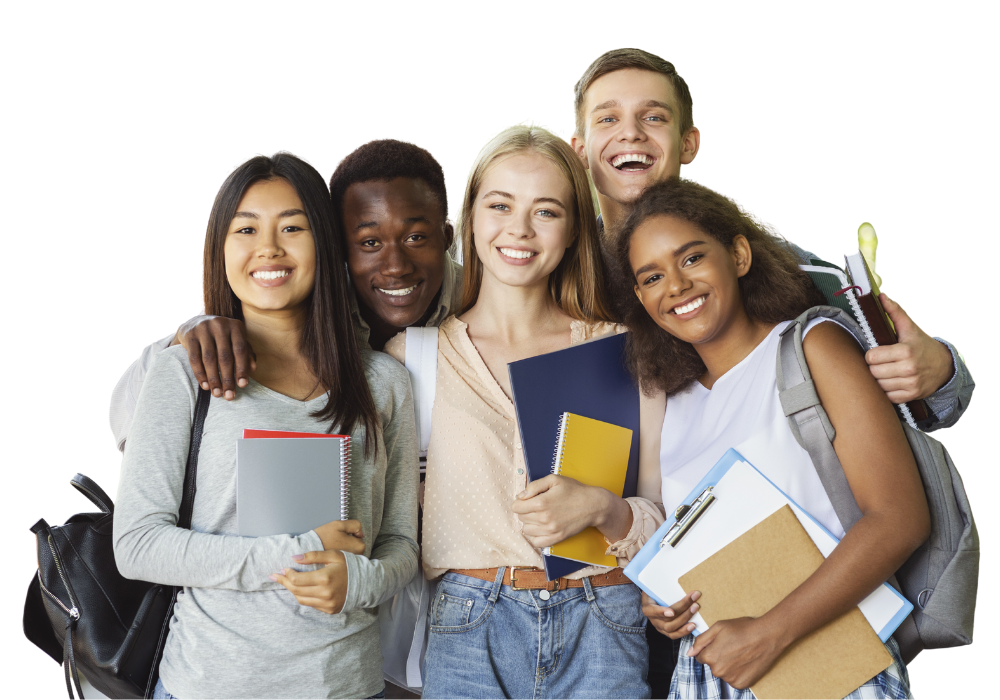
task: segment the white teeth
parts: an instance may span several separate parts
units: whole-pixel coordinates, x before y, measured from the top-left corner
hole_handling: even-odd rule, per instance
[[[616,168],[627,162],[634,162],[646,165],[650,165],[653,163],[653,159],[645,154],[635,153],[623,154],[615,157],[612,161],[612,166]]]
[[[409,294],[415,289],[417,285],[412,286],[407,288],[399,289],[388,289],[376,288],[381,292],[387,295],[392,296],[404,296]]]
[[[501,254],[514,259],[527,259],[537,254],[531,251],[511,249],[509,248],[498,248]]]
[[[692,311],[700,307],[704,302],[707,296],[702,296],[683,306],[676,307],[671,311],[676,314],[684,314]]]
[[[291,272],[288,270],[279,270],[275,271],[256,271],[252,273],[252,277],[256,279],[267,280],[272,280],[288,276]]]

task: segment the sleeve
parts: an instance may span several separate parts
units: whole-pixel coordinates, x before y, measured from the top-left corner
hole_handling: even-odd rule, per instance
[[[940,338],[934,338],[947,347],[953,357],[954,373],[952,379],[926,400],[928,406],[935,415],[936,419],[932,424],[925,428],[925,432],[929,432],[954,425],[964,413],[970,402],[975,387],[975,383],[961,355],[953,345]]]
[[[383,434],[386,464],[384,496],[381,521],[369,558],[345,552],[348,574],[348,589],[342,612],[374,607],[387,600],[404,588],[418,570],[418,547],[416,542],[417,514],[418,455],[411,393],[404,368],[396,366],[393,371],[380,372],[388,380],[392,380],[392,414],[383,428]]]
[[[124,451],[124,446],[132,425],[136,405],[143,382],[154,359],[170,345],[175,335],[171,335],[153,343],[145,348],[138,359],[128,368],[115,387],[111,396],[110,419],[111,428],[119,451]]]
[[[314,530],[299,536],[284,535],[254,538],[212,534],[177,527],[196,396],[194,378],[187,375],[186,358],[181,353],[168,351],[160,354],[153,362],[138,398],[131,433],[125,448],[113,525],[114,554],[119,570],[124,577],[169,585],[249,591],[280,589],[280,585],[267,579],[272,573],[291,566],[291,555],[322,549],[322,542]],[[210,452],[202,451],[199,469],[211,469]],[[232,497],[202,490],[195,500]]]
[[[663,513],[654,503],[644,498],[634,497],[625,499],[631,508],[633,517],[632,527],[625,537],[618,541],[610,544],[606,551],[606,555],[618,557],[618,566],[625,566],[652,537],[656,531],[665,520]]]

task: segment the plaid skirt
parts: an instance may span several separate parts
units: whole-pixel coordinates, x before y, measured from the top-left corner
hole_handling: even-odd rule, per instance
[[[722,698],[749,699],[755,698],[750,689],[741,690],[733,688],[723,681],[713,676],[709,667],[700,663],[693,657],[688,657],[687,652],[693,644],[694,638],[691,634],[681,640],[678,660],[671,682],[668,698],[673,700],[682,699],[704,699],[717,700]],[[898,646],[891,636],[885,646],[893,659],[893,663],[885,670],[865,683],[847,696],[845,700],[852,699],[912,698],[907,669],[900,657]]]

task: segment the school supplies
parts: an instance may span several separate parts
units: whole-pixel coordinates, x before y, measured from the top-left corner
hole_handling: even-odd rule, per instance
[[[790,506],[786,504],[680,578],[680,583],[685,592],[700,591],[700,613],[710,626],[721,620],[762,616],[776,606],[819,568],[824,558],[799,521]],[[842,698],[890,666],[893,660],[858,608],[854,608],[792,644],[751,688],[756,698]]]
[[[827,303],[851,314],[863,331],[863,339],[868,349],[898,342],[894,326],[883,308],[879,299],[880,290],[863,254],[859,252],[845,257],[847,273],[834,266],[800,265],[800,269],[807,273],[826,299]],[[897,410],[908,424],[915,429],[927,424],[931,415],[924,401],[919,400],[897,405]]]
[[[627,470],[633,430],[568,412],[560,417],[551,473],[575,479],[587,485],[602,487],[621,497]],[[561,557],[593,565],[613,567],[617,566],[617,557],[605,554],[608,545],[603,535],[595,527],[589,527],[579,533],[555,545],[543,549],[543,554]]]
[[[931,535],[927,542],[914,552],[892,579],[908,600],[916,605],[911,618],[905,619],[894,635],[904,661],[909,662],[921,649],[959,646],[972,643],[980,558],[978,533],[961,477],[950,455],[941,443],[904,423],[903,429],[920,473],[931,515]],[[848,531],[862,516],[832,444],[835,433],[816,393],[802,347],[802,332],[808,321],[821,316],[835,320],[860,340],[863,332],[849,315],[837,309],[821,306],[807,310],[782,331],[777,358],[777,385],[780,401],[792,432],[810,457],[843,528]]]
[[[530,480],[540,479],[551,473],[552,457],[560,416],[566,411],[630,429],[632,433],[626,476],[622,492],[623,497],[635,496],[638,482],[639,428],[639,392],[624,364],[624,351],[627,334],[616,334],[562,350],[510,363],[508,367],[521,442]],[[553,580],[583,568],[583,563],[562,557],[543,556],[547,579]]]
[[[682,599],[687,594],[679,582],[681,577],[782,507],[788,505],[822,555],[828,557],[839,541],[836,537],[769,480],[735,450],[730,449],[696,486],[625,569],[625,574],[661,605],[668,606]],[[914,607],[888,584],[882,584],[857,606],[884,643]],[[691,618],[696,626],[695,635],[705,631],[708,626],[700,611]]]
[[[298,535],[337,519],[348,520],[350,480],[350,436],[248,429],[244,431],[244,439],[237,439],[237,527],[239,536],[256,537],[283,534]]]

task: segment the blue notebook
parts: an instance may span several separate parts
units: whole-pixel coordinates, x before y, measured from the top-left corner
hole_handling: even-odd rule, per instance
[[[638,482],[639,432],[639,392],[624,363],[626,334],[617,334],[555,352],[509,363],[508,369],[524,455],[531,481],[551,474],[558,429],[562,413],[568,412],[631,429],[633,433],[623,493],[623,497],[635,496]],[[548,580],[553,580],[584,568],[587,564],[559,557],[545,555],[543,559]]]
[[[782,504],[788,504],[824,556],[828,555],[840,540],[802,508],[735,450],[730,448],[681,503],[692,504],[709,486],[713,487],[713,498],[718,497],[682,538],[673,540],[677,546],[661,543],[677,521],[670,510],[666,521],[627,566],[623,572],[660,605],[667,606],[681,599],[685,595],[676,579],[768,516]],[[913,609],[913,605],[891,586],[885,583],[859,604],[859,608],[884,643]],[[696,625],[695,635],[708,628],[699,613],[691,619]]]

